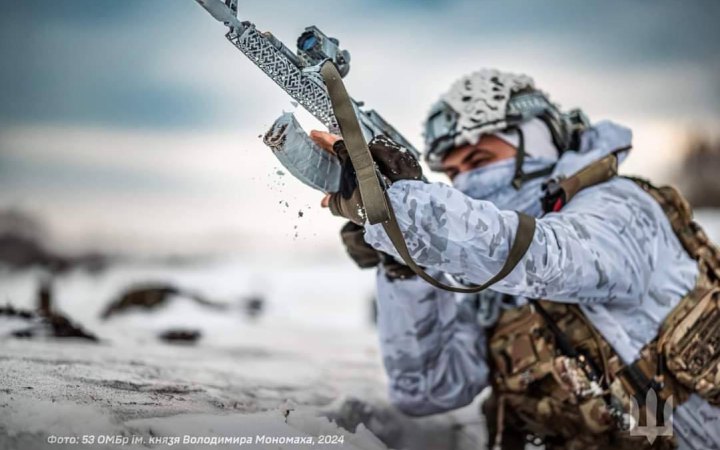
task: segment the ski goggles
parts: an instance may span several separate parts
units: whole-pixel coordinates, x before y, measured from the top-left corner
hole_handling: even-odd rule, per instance
[[[432,171],[437,171],[442,169],[441,163],[444,156],[457,145],[456,139],[460,132],[458,128],[458,114],[443,101],[439,101],[433,107],[425,124],[425,158]],[[479,128],[487,128],[487,132],[497,131],[514,126],[532,118],[548,114],[554,112],[553,116],[562,119],[561,115],[555,106],[539,90],[514,95],[508,103],[505,118],[494,122],[480,123],[466,131]],[[552,130],[554,138],[557,130]]]
[[[438,102],[431,110],[430,115],[426,121],[424,134],[425,142],[425,159],[432,170],[440,170],[443,156],[455,146],[455,138],[459,133],[457,130],[457,114],[447,105],[443,102]]]

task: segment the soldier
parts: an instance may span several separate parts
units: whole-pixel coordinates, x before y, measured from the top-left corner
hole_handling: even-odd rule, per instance
[[[536,218],[529,248],[510,273],[487,290],[477,294],[456,294],[425,282],[405,265],[382,226],[365,224],[362,204],[342,140],[328,133],[312,132],[316,144],[339,155],[345,166],[342,191],[322,200],[335,213],[351,220],[341,232],[349,253],[361,267],[379,267],[377,278],[378,324],[391,401],[408,415],[421,416],[451,410],[469,404],[485,387],[492,386],[493,396],[483,407],[489,416],[490,441],[501,448],[523,448],[526,438],[551,448],[644,448],[720,448],[720,281],[720,257],[692,218],[686,202],[671,188],[657,188],[642,180],[616,176],[617,167],[631,148],[631,131],[608,121],[589,125],[580,113],[562,114],[527,76],[482,69],[457,81],[432,109],[426,123],[426,161],[432,170],[446,173],[453,185],[425,182],[415,158],[385,137],[373,140],[369,146],[387,187],[386,192],[414,261],[432,276],[461,286],[485,282],[501,271],[519,234],[521,216]],[[655,436],[650,429],[657,414],[660,426],[672,407],[672,436]]]

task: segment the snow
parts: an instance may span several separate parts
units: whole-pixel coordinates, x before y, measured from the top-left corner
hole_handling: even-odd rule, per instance
[[[198,327],[214,342],[244,342],[245,337],[239,332],[248,327],[318,327],[329,330],[344,329],[371,331],[368,318],[374,287],[374,275],[370,272],[357,270],[350,262],[320,262],[301,265],[275,260],[256,260],[252,261],[232,260],[220,260],[192,266],[173,266],[158,264],[138,264],[117,266],[95,277],[82,272],[73,272],[56,280],[54,287],[57,307],[96,332],[101,337],[122,335],[124,340],[128,330],[157,331],[166,326],[183,325]],[[203,295],[211,300],[228,304],[231,310],[223,315],[184,299],[172,302],[157,314],[129,313],[106,322],[100,321],[99,314],[122,290],[134,284],[145,282],[158,282],[172,284]],[[34,291],[41,272],[30,272],[14,275],[0,273],[0,302],[9,302],[18,307],[34,307]],[[242,299],[259,294],[266,299],[267,312],[258,323],[249,320],[243,315]]]
[[[207,415],[186,415],[179,418],[154,418],[128,422],[128,426],[162,436],[177,436],[180,429],[183,435],[198,436],[246,436],[253,440],[256,436],[301,437],[315,437],[316,442],[318,436],[342,436],[342,445],[337,445],[343,449],[356,450],[381,450],[387,447],[361,425],[355,434],[340,429],[327,419],[313,415],[304,414],[290,415],[286,423],[281,415],[275,412],[257,414],[252,416],[231,415],[219,417]],[[244,447],[250,449],[273,448],[266,444],[256,442]],[[236,449],[237,445],[219,445],[213,447],[221,449]],[[318,445],[314,448],[323,447],[325,445]]]
[[[0,448],[15,449],[74,448],[78,446],[48,443],[48,436],[113,435],[144,438],[143,445],[121,445],[125,449],[164,448],[168,445],[147,443],[151,437],[272,435],[315,438],[324,434],[345,436],[343,445],[322,445],[322,449],[386,449],[363,424],[350,434],[322,415],[337,410],[345,399],[355,398],[387,410],[385,379],[375,331],[369,320],[374,286],[374,271],[360,271],[346,260],[312,261],[300,265],[288,258],[263,258],[207,261],[193,265],[138,263],[117,265],[98,275],[75,271],[54,280],[54,306],[100,338],[99,345],[73,340],[28,340],[0,338]],[[393,421],[397,434],[415,438],[413,448],[479,448],[485,438],[476,403],[454,413],[413,420],[389,412],[374,421],[376,428]],[[209,309],[180,296],[158,310],[128,312],[104,321],[98,316],[120,291],[138,282],[167,282],[230,306],[224,311]],[[0,302],[32,309],[40,270],[20,273],[0,272]],[[170,345],[157,340],[158,332],[181,327],[201,330],[202,336],[196,345]],[[720,239],[720,210],[697,210],[696,218],[716,242]],[[263,314],[253,320],[244,313],[243,298],[262,296],[266,304]],[[244,448],[314,448],[308,445],[252,445]],[[111,444],[95,444],[84,448],[121,448]],[[204,448],[200,446],[176,445],[180,448]]]
[[[0,442],[3,434],[20,449],[20,443],[42,444],[42,434],[77,435],[92,433],[128,433],[131,428],[141,429],[146,418],[182,414],[206,414],[205,423],[212,424],[219,413],[260,414],[274,409],[287,400],[301,406],[301,413],[314,417],[319,409],[349,395],[383,399],[384,381],[376,340],[369,318],[373,276],[348,264],[316,263],[302,267],[277,261],[234,261],[216,261],[186,268],[152,264],[120,265],[96,276],[76,271],[54,282],[55,306],[102,339],[99,345],[76,341],[3,339],[0,343]],[[179,296],[155,311],[133,311],[102,321],[99,314],[123,289],[135,283],[149,281],[167,282],[231,305],[227,311],[216,311]],[[14,274],[0,272],[0,301],[31,309],[39,271]],[[168,345],[155,338],[162,330],[181,327],[197,329],[203,333],[198,345]],[[256,294],[266,299],[266,312],[255,320],[244,315],[242,299]],[[172,419],[152,424],[167,428]]]
[[[387,410],[385,378],[375,330],[370,320],[374,281],[374,271],[361,271],[348,261],[311,261],[303,265],[278,258],[206,261],[197,265],[121,264],[95,276],[77,270],[54,280],[54,306],[100,338],[99,345],[76,340],[26,340],[0,337],[0,449],[78,448],[46,441],[51,436],[115,435],[144,438],[143,446],[96,444],[85,448],[162,448],[168,445],[147,443],[150,437],[214,436],[228,437],[263,434],[270,436],[317,436],[321,434],[345,436],[343,445],[321,445],[327,449],[386,449],[377,438],[360,424],[353,434],[328,421],[324,414],[338,409],[346,399],[355,398]],[[124,289],[138,282],[167,282],[230,306],[226,311],[211,309],[179,296],[157,310],[120,313],[103,322],[99,314]],[[40,270],[20,273],[0,272],[0,302],[32,309]],[[460,416],[449,415],[423,419],[408,419],[394,412],[393,421],[422,443],[431,432],[453,449],[459,440],[447,438],[438,429],[453,437]],[[180,327],[201,330],[202,336],[196,345],[171,345],[156,339],[159,332]],[[264,313],[253,320],[244,313],[243,300],[254,295],[265,299]],[[315,448],[308,445],[259,445],[242,448]],[[462,437],[474,447],[481,438],[464,429]],[[477,428],[477,406],[471,406],[469,421]],[[173,445],[180,448],[199,448],[195,446]],[[290,410],[286,424],[283,412]]]

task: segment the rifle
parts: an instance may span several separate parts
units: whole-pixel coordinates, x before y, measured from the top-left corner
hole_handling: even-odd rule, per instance
[[[350,53],[339,47],[339,41],[326,35],[315,26],[307,27],[297,40],[297,49],[295,53],[269,32],[260,32],[252,22],[238,20],[238,0],[195,0],[216,19],[229,28],[226,38],[294,99],[333,133],[339,134],[339,128],[327,89],[320,73],[321,66],[328,60],[334,63],[341,77],[345,77],[350,71]],[[266,135],[264,140],[285,167],[295,176],[312,187],[325,192],[336,192],[339,185],[339,161],[313,143],[291,114],[287,114],[280,117]],[[413,145],[375,111],[362,109],[363,103],[350,99],[364,136],[367,141],[382,133],[418,156],[418,152]]]
[[[368,224],[381,224],[404,262],[420,277],[436,287],[454,292],[467,293],[480,292],[505,277],[516,266],[531,244],[535,229],[535,220],[529,216],[518,213],[518,229],[507,259],[498,273],[482,285],[465,287],[450,286],[437,280],[414,262],[392,208],[380,183],[367,141],[380,134],[384,134],[419,158],[419,152],[375,111],[364,111],[361,104],[347,95],[342,79],[349,72],[350,54],[345,50],[341,50],[337,39],[327,37],[316,26],[307,27],[297,41],[297,53],[293,52],[270,33],[260,33],[252,23],[237,19],[237,0],[195,0],[216,19],[228,27],[227,39],[247,56],[294,99],[333,132],[339,132],[342,125],[349,157],[355,170]],[[341,169],[339,160],[314,144],[292,116],[282,115],[263,139],[284,166],[297,178],[306,184],[324,192],[335,192],[339,190]]]

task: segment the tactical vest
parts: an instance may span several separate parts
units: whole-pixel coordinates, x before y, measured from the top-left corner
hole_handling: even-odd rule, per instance
[[[629,448],[676,448],[673,437],[658,437],[652,446],[643,435],[632,435],[628,430],[638,425],[646,425],[647,409],[657,414],[658,424],[662,423],[665,402],[672,396],[672,404],[675,408],[695,392],[714,405],[720,405],[720,253],[693,218],[687,201],[672,187],[656,187],[642,179],[630,178],[661,205],[683,247],[698,263],[700,272],[695,288],[684,297],[663,322],[657,337],[641,350],[639,359],[625,366],[619,357],[588,320],[577,305],[540,300],[519,308],[504,311],[489,334],[488,344],[493,376],[493,399],[487,412],[496,416],[496,447],[503,436],[513,433],[530,436],[550,448],[582,449]],[[544,204],[547,211],[557,211],[582,189],[607,180],[616,175],[617,159],[612,155],[585,168],[573,176],[550,185]],[[649,395],[658,397],[657,405],[645,404]],[[639,413],[631,414],[635,404]]]

